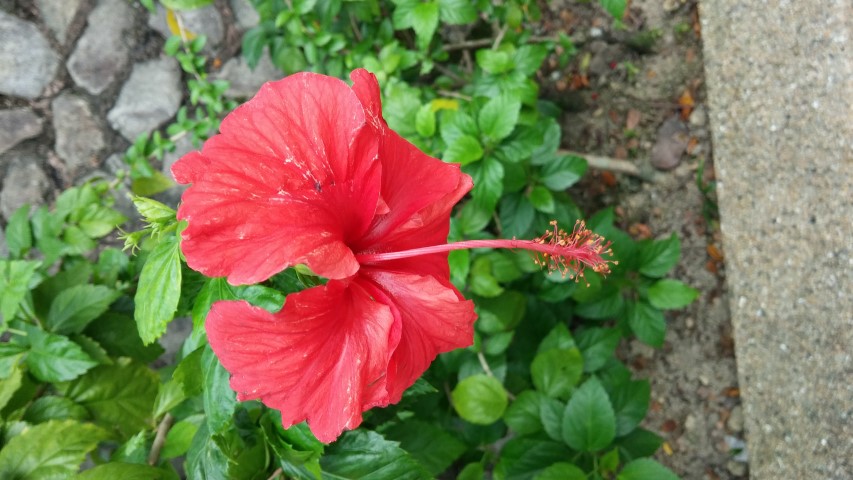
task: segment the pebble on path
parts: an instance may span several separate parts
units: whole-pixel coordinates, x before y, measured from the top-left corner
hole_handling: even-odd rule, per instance
[[[112,127],[120,132],[126,139],[133,141],[141,134],[158,128],[176,113],[181,103],[182,91],[180,67],[174,58],[162,56],[160,58],[141,63],[135,64],[129,78],[122,88],[115,106],[109,112],[107,118]]]
[[[75,83],[93,95],[99,95],[112,84],[129,63],[129,47],[125,44],[126,38],[125,31],[130,28],[133,17],[133,11],[125,0],[102,0],[88,17],[88,26],[76,46],[67,63],[68,70]]]
[[[69,175],[73,178],[78,176],[87,170],[97,166],[98,153],[106,147],[104,136],[93,115],[87,101],[79,96],[66,92],[57,97],[52,103],[53,115],[53,124],[56,134],[56,152],[63,161]]]
[[[39,135],[42,131],[42,126],[43,120],[39,117],[29,108],[21,108],[17,109],[5,110],[0,111],[0,154],[4,153],[22,141]]]
[[[19,19],[0,10],[0,95],[7,95],[32,99],[37,98],[48,84],[54,79],[60,59],[56,52],[52,50],[47,40],[34,24]]]

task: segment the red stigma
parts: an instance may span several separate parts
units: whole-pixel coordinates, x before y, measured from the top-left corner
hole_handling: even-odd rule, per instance
[[[610,273],[610,263],[617,264],[617,261],[605,260],[602,255],[612,256],[611,243],[587,228],[584,220],[578,220],[575,224],[571,234],[559,228],[556,221],[549,222],[553,229],[547,231],[541,236],[533,240],[536,243],[555,247],[551,252],[537,252],[534,256],[534,263],[542,268],[547,268],[549,272],[558,271],[565,277],[573,278],[577,281],[582,277],[585,268],[590,268],[594,271],[606,275]]]

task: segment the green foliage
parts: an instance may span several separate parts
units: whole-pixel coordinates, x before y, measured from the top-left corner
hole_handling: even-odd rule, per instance
[[[205,341],[204,320],[214,301],[243,300],[272,312],[280,310],[287,294],[319,284],[310,274],[292,268],[259,285],[230,286],[223,278],[205,278],[185,267],[180,251],[181,225],[173,208],[148,198],[173,184],[153,166],[185,136],[197,146],[212,135],[235,103],[223,97],[228,84],[208,79],[204,37],[183,40],[177,35],[164,43],[165,54],[175,57],[186,75],[190,101],[164,130],[142,134],[125,153],[135,205],[146,225],[139,231],[122,233],[126,251],[97,244],[126,219],[112,207],[112,184],[92,183],[64,191],[53,209],[24,207],[10,217],[5,232],[9,256],[0,260],[0,326],[10,341],[0,344],[0,410],[6,442],[0,450],[0,476],[14,478],[179,478],[169,460],[182,459],[188,478],[267,479],[278,471],[290,478],[442,478],[479,479],[491,474],[495,479],[674,478],[673,474],[649,458],[662,444],[661,436],[639,427],[649,407],[649,381],[635,379],[614,354],[626,337],[661,347],[666,333],[666,310],[686,307],[699,292],[668,276],[682,253],[677,237],[636,241],[617,228],[613,208],[594,214],[587,225],[613,242],[616,264],[607,278],[591,272],[578,283],[540,270],[526,254],[509,251],[455,251],[450,254],[451,281],[475,303],[478,316],[473,347],[442,354],[396,405],[366,412],[363,426],[329,445],[320,444],[304,423],[283,429],[280,414],[255,401],[239,402],[227,374]],[[555,106],[540,98],[535,76],[545,58],[556,58],[555,45],[570,56],[575,49],[565,35],[534,44],[530,32],[539,14],[536,1],[392,0],[251,0],[260,15],[260,25],[243,35],[243,54],[251,66],[266,54],[285,73],[309,70],[345,78],[353,68],[364,67],[376,74],[382,87],[384,115],[389,125],[428,154],[458,165],[474,179],[474,189],[460,204],[452,217],[450,239],[535,238],[555,218],[565,229],[584,216],[567,192],[588,170],[585,159],[560,153],[561,133]],[[180,317],[192,319],[193,331],[173,358],[157,360],[164,351],[157,342],[171,322]],[[208,4],[210,0],[168,0],[160,3],[178,12]],[[625,13],[626,1],[601,0],[601,5],[618,22]],[[96,467],[77,473],[86,454],[92,454]],[[100,441],[113,447],[93,454]],[[154,0],[140,0],[149,10]]]

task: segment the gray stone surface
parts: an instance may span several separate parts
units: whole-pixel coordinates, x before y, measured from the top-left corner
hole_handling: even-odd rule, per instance
[[[13,155],[0,189],[0,212],[6,220],[19,208],[24,204],[39,205],[45,203],[45,197],[50,188],[50,182],[47,176],[40,166],[38,158],[34,155],[26,153]]]
[[[258,25],[260,21],[260,17],[258,13],[249,1],[250,0],[230,0],[229,4],[234,15],[237,27],[241,30],[247,30]]]
[[[133,141],[139,134],[156,129],[177,113],[182,97],[180,67],[174,58],[162,56],[163,57],[134,65],[131,75],[122,88],[118,100],[107,116],[112,127],[117,130],[127,139]]]
[[[101,0],[88,17],[86,29],[78,42],[67,63],[68,70],[75,83],[94,95],[100,94],[113,83],[129,63],[129,48],[125,32],[131,27],[133,11],[126,0]]]
[[[709,104],[709,124],[712,130],[726,262],[750,462],[750,477],[757,480],[784,479],[848,479],[853,478],[853,246],[853,60],[850,47],[853,42],[853,4],[848,0],[801,2],[771,0],[759,8],[739,0],[719,0],[700,3]]]
[[[215,79],[223,79],[229,81],[229,88],[225,93],[226,97],[243,100],[253,97],[264,82],[282,79],[285,75],[273,65],[268,50],[265,49],[254,70],[250,69],[243,56],[238,56],[228,60],[220,71],[210,75]]]
[[[9,253],[7,244],[6,243],[5,235],[4,231],[1,227],[0,230],[0,258],[5,257],[7,257]]]
[[[219,45],[223,41],[225,31],[221,15],[214,5],[210,5],[205,7],[196,9],[177,12],[176,15],[180,17],[180,22],[184,29],[196,35],[203,35],[207,37],[206,48],[209,50]],[[167,15],[166,11],[162,6],[158,4],[156,13],[149,16],[149,26],[160,33],[165,38],[171,37],[172,33],[167,23]]]
[[[35,3],[46,25],[50,28],[58,42],[64,45],[67,41],[67,33],[70,25],[74,19],[82,4],[83,0],[35,0]]]
[[[0,10],[0,94],[33,99],[38,97],[55,76],[59,62],[59,56],[51,48],[48,42],[35,25],[17,18]]]
[[[63,161],[70,177],[74,178],[98,165],[98,153],[106,146],[103,133],[91,111],[89,104],[86,100],[76,95],[66,92],[57,97],[52,103],[53,117],[53,124],[56,135],[56,152]]]
[[[37,136],[41,133],[43,120],[38,116],[29,108],[17,108],[19,109],[0,110],[0,155],[10,149],[23,140]]]

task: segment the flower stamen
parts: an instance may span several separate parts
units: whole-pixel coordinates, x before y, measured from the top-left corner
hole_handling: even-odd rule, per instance
[[[559,228],[555,220],[550,223],[552,227],[541,236],[533,240],[502,239],[486,240],[470,240],[393,252],[363,253],[356,255],[357,262],[364,265],[456,250],[480,248],[523,249],[532,253],[534,263],[542,268],[547,268],[549,272],[558,271],[564,276],[578,281],[583,275],[583,271],[587,268],[604,275],[610,273],[610,263],[617,264],[616,261],[603,259],[603,255],[612,256],[611,242],[587,229],[585,222],[578,219],[571,234]]]

